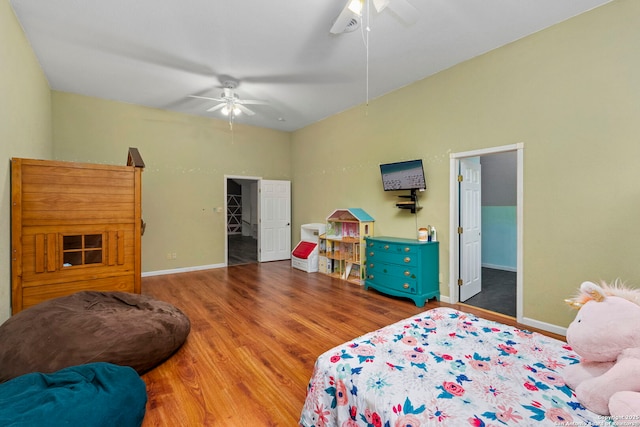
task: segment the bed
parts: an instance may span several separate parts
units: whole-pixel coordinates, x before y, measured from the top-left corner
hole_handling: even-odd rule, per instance
[[[563,368],[579,361],[578,356],[562,341],[481,318],[449,308],[433,309],[362,336],[327,351],[318,358],[308,386],[306,399],[300,416],[300,427],[338,426],[343,427],[366,426],[401,427],[414,426],[555,426],[564,425],[599,426],[614,425],[605,418],[585,409],[562,379]]]

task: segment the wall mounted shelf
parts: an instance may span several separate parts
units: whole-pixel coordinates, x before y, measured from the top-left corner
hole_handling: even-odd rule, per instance
[[[417,191],[418,190],[412,189],[410,195],[403,195],[397,196],[401,198],[409,199],[411,200],[403,200],[396,203],[396,207],[403,209],[410,209],[412,214],[414,214],[423,207],[417,205],[418,200]]]

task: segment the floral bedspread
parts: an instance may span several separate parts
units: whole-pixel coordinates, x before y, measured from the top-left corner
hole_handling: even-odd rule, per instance
[[[400,427],[435,426],[585,426],[612,425],[606,419],[585,409],[562,379],[563,368],[580,360],[564,342],[447,308],[437,308],[370,333],[332,349],[318,357],[308,388],[306,400],[301,414],[300,425],[306,427],[337,426],[341,427],[370,426]]]

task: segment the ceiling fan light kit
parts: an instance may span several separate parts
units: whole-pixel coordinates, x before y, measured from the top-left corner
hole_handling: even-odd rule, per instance
[[[261,100],[241,99],[235,91],[238,86],[238,82],[233,80],[223,80],[222,85],[223,91],[218,98],[196,95],[188,95],[192,98],[203,99],[220,103],[206,110],[208,112],[214,112],[220,109],[220,113],[232,119],[237,116],[243,113],[248,116],[256,115],[254,111],[246,107],[244,104],[264,105],[268,103]]]
[[[235,116],[240,115],[242,112],[238,107],[231,103],[231,104],[226,105],[221,109],[221,113],[226,116],[227,116],[231,113]]]
[[[347,7],[351,11],[357,15],[360,16],[362,15],[363,4],[363,0],[351,0]]]

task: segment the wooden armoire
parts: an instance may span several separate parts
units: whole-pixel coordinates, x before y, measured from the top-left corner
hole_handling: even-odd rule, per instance
[[[84,290],[140,292],[141,278],[141,237],[143,230],[141,215],[141,174],[144,164],[136,148],[130,148],[126,166],[118,166],[15,158],[11,159],[12,193],[11,223],[12,263],[12,314],[17,313],[40,302]]]

